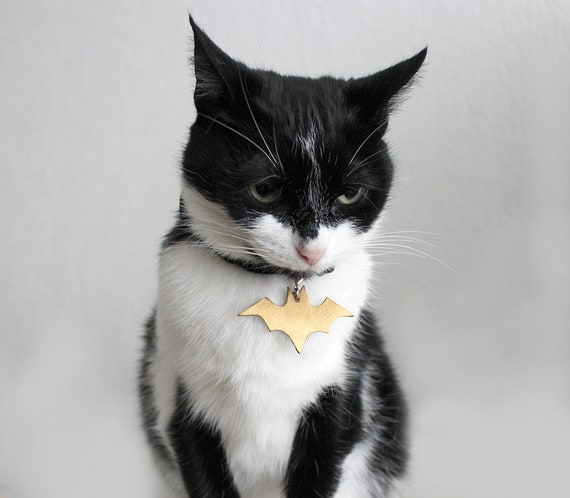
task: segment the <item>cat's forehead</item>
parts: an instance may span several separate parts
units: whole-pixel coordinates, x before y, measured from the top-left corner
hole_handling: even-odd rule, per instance
[[[327,105],[334,101],[339,99],[342,95],[345,84],[344,80],[326,76],[317,78],[298,76],[284,75],[276,73],[272,71],[257,71],[258,75],[261,76],[262,84],[262,94],[269,99],[279,99],[285,102],[292,100],[304,105]]]
[[[344,81],[329,77],[315,79],[292,76],[283,76],[270,73],[264,75],[264,83],[256,103],[264,109],[282,137],[287,137],[293,145],[308,154],[313,154],[318,143],[334,142],[336,136],[344,130],[353,119],[352,109],[347,106],[344,94]]]

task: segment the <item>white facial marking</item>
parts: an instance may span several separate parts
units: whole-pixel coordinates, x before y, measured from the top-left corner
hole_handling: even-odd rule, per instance
[[[354,254],[366,250],[367,243],[374,234],[378,219],[367,233],[358,233],[353,225],[347,221],[335,227],[320,226],[317,237],[307,241],[300,239],[291,226],[284,225],[271,214],[261,215],[250,228],[245,228],[235,223],[224,208],[206,199],[193,188],[184,184],[182,196],[187,213],[191,220],[192,229],[205,243],[219,254],[229,257],[258,262],[260,258],[271,265],[297,272],[312,272],[319,273],[336,266],[339,262],[348,261]]]
[[[298,136],[297,139],[300,144],[303,154],[308,157],[314,167],[318,165],[317,159],[316,146],[317,132],[315,124],[311,123],[308,130],[307,134],[304,136]]]
[[[248,243],[249,230],[237,225],[223,207],[208,200],[193,188],[183,184],[182,197],[186,211],[191,221],[191,228],[206,244],[217,252],[231,257],[249,260],[253,260],[256,254],[251,248]]]
[[[308,271],[321,272],[335,266],[338,262],[349,260],[353,254],[359,252],[364,248],[365,234],[359,235],[349,221],[334,227],[321,226],[317,237],[308,241],[302,241],[291,227],[282,225],[274,216],[265,215],[259,218],[251,232],[252,244],[263,258],[274,265],[302,272]],[[303,253],[311,260],[303,259]]]

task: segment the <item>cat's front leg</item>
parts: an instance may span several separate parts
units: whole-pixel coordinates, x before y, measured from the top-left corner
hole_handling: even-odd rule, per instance
[[[169,428],[169,439],[175,454],[177,464],[187,493],[190,498],[198,497],[203,498],[240,498],[234,484],[220,436],[217,430],[211,427],[198,415],[194,413],[182,388],[179,387],[176,406]]]
[[[366,471],[355,474],[343,473],[340,484],[332,498],[401,498],[398,488],[398,482],[391,480],[387,481],[379,478],[379,474],[370,471]]]
[[[395,475],[381,466],[373,470],[371,465],[373,449],[376,442],[369,429],[365,429],[363,419],[369,418],[370,414],[366,414],[362,404],[361,393],[362,386],[359,380],[355,379],[354,384],[344,389],[333,386],[325,389],[317,401],[304,411],[301,417],[291,453],[285,486],[285,498],[397,498],[398,494],[394,485]]]
[[[316,403],[310,406],[302,415],[293,445],[285,486],[286,498],[332,498],[338,488],[343,462],[360,437],[360,425],[361,403],[357,392],[347,393],[333,386],[324,390]]]

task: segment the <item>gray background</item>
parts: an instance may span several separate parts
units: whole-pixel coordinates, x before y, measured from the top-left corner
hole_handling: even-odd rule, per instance
[[[570,496],[567,474],[570,451],[569,284],[570,96],[570,5],[567,0],[490,2],[426,1],[149,1],[3,0],[0,21],[0,142],[1,146],[0,277],[0,494],[3,498],[120,497],[151,498],[154,475],[138,428],[134,378],[142,324],[154,301],[159,240],[173,219],[178,197],[177,163],[193,116],[191,71],[187,61],[192,44],[187,19],[188,11],[227,52],[253,66],[309,75],[361,76],[408,57],[429,44],[428,62],[422,79],[391,124],[389,136],[399,172],[386,229],[425,232],[414,235],[433,245],[414,242],[409,245],[432,256],[389,255],[379,259],[376,299],[387,342],[412,405],[412,470],[403,498],[562,498]]]

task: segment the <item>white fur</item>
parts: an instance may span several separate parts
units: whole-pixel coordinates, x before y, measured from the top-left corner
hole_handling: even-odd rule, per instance
[[[344,359],[346,346],[368,294],[371,260],[360,241],[368,236],[356,234],[349,224],[321,231],[318,239],[328,250],[315,269],[324,269],[334,263],[335,272],[310,279],[305,283],[311,302],[317,306],[328,296],[355,314],[355,318],[341,318],[332,323],[329,334],[317,333],[309,335],[301,356],[296,352],[288,337],[277,331],[270,333],[259,317],[239,317],[238,313],[265,297],[281,305],[292,282],[286,276],[256,274],[224,261],[206,248],[191,244],[178,244],[164,250],[160,261],[160,286],[157,310],[157,354],[153,372],[159,413],[159,427],[166,442],[166,427],[174,409],[174,387],[178,378],[183,380],[200,415],[219,430],[236,486],[242,496],[249,498],[277,498],[281,496],[283,479],[301,411],[315,401],[324,386],[342,382],[346,375]],[[183,195],[186,207],[202,238],[209,244],[255,248],[273,264],[302,269],[308,268],[295,251],[296,236],[270,216],[263,216],[252,230],[238,228],[219,207],[207,201],[195,191],[185,187]],[[357,465],[366,455],[358,446],[344,464],[345,476],[337,497],[367,496],[360,484],[354,482],[358,477]],[[231,229],[211,230],[212,220]],[[233,254],[243,256],[242,249],[236,249]]]
[[[306,135],[300,135],[296,138],[301,147],[303,153],[311,162],[312,166],[318,166],[317,153],[316,148],[317,132],[317,128],[315,123],[311,123],[311,124]]]
[[[369,474],[367,460],[370,453],[370,441],[364,441],[357,444],[353,450],[347,457],[343,463],[342,472],[342,477],[338,488],[333,498],[351,498],[377,496],[371,494],[370,485],[371,480]]]

